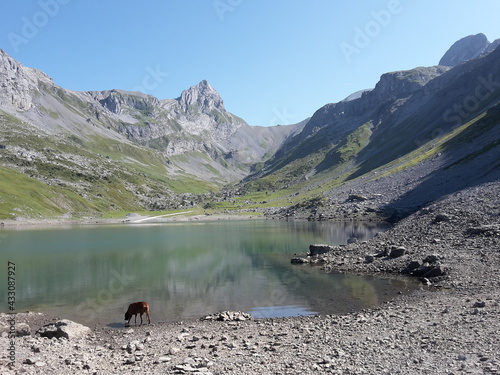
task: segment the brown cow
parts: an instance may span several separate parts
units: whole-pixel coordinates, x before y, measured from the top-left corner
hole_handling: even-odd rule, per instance
[[[130,326],[129,325],[132,315],[134,315],[135,326],[136,324],[137,317],[137,314],[140,314],[141,321],[140,324],[141,326],[143,321],[142,316],[145,312],[148,319],[148,324],[150,324],[149,307],[148,303],[141,301],[142,302],[137,302],[130,304],[126,313],[125,314],[125,320],[127,320],[126,326]]]

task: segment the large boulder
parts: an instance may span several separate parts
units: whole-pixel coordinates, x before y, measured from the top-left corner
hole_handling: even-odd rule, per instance
[[[0,319],[0,337],[6,337],[10,335],[15,333],[16,338],[17,337],[30,336],[31,332],[31,328],[27,323],[21,322],[17,322],[14,320],[2,319],[3,315]],[[5,316],[9,316],[6,313]]]
[[[440,265],[437,265],[432,267],[424,274],[425,279],[426,278],[430,278],[442,276],[446,274],[446,268]]]
[[[400,257],[406,254],[406,248],[402,246],[393,246],[390,251],[389,256],[394,258],[396,257]]]
[[[80,338],[92,333],[90,328],[75,322],[65,319],[59,321],[45,325],[38,330],[36,334],[42,337],[53,338],[62,338],[71,339]]]
[[[309,255],[312,256],[323,254],[333,250],[334,248],[333,246],[325,244],[311,244],[309,247]]]

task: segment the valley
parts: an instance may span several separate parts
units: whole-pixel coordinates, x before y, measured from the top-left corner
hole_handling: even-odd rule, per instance
[[[175,99],[160,99],[142,93],[119,90],[76,92],[60,87],[41,71],[24,66],[1,50],[0,55],[0,220],[18,220],[120,218],[131,212],[153,216],[191,210],[196,214],[252,214],[257,216],[320,219],[340,219],[355,208],[358,218],[396,218],[440,197],[470,186],[498,180],[500,153],[500,49],[478,36],[469,36],[454,44],[443,58],[440,65],[383,74],[375,87],[353,95],[341,102],[327,104],[298,124],[265,127],[248,125],[244,120],[226,110],[222,98],[206,79],[184,91]],[[366,196],[362,202],[348,202],[351,194]],[[461,53],[472,44],[478,51],[468,55]]]

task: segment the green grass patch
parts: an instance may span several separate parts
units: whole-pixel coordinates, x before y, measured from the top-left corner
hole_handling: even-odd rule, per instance
[[[32,218],[53,217],[76,209],[86,207],[86,203],[84,199],[68,193],[57,187],[50,186],[16,171],[12,169],[0,166],[0,219],[13,219],[17,217]]]

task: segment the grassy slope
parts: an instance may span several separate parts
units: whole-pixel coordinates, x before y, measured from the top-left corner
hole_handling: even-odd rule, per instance
[[[0,166],[0,219],[13,219],[19,215],[32,218],[45,218],[64,214],[66,212],[83,212],[92,208],[97,209],[99,207],[92,207],[80,196],[68,190],[48,185],[37,180],[29,177],[10,168]]]
[[[371,133],[367,123],[347,137],[344,141],[332,148],[322,150],[303,158],[295,160],[292,164],[284,167],[269,175],[251,182],[243,186],[250,191],[245,195],[236,199],[234,204],[220,204],[219,208],[230,210],[234,208],[242,208],[255,209],[269,207],[289,206],[297,204],[306,205],[319,200],[325,191],[329,191],[354,178],[378,178],[404,172],[405,170],[441,153],[446,153],[449,161],[447,168],[457,164],[464,164],[491,151],[495,148],[500,147],[500,139],[493,135],[498,134],[500,125],[500,105],[487,112],[483,113],[465,124],[439,137],[430,140],[416,149],[374,170],[358,174],[359,165],[355,163],[356,158],[360,151],[368,144]],[[313,164],[311,160],[317,161],[322,158],[327,167],[307,179],[303,178],[303,171],[311,168]],[[466,152],[465,147],[477,140],[478,148]],[[500,168],[499,160],[489,168]],[[284,182],[288,183],[286,188],[280,188]],[[492,139],[489,142],[483,139]]]
[[[0,111],[0,144],[6,145],[7,149],[0,149],[0,219],[11,219],[15,217],[36,218],[61,216],[68,213],[75,216],[99,215],[131,210],[138,211],[145,209],[137,199],[135,192],[143,194],[153,191],[160,194],[192,192],[201,193],[215,189],[212,184],[197,180],[191,176],[176,175],[175,178],[169,176],[166,169],[167,161],[162,154],[148,148],[102,137],[82,138],[75,136],[58,137],[48,136],[35,128],[23,123],[13,116]],[[22,154],[30,154],[34,157],[27,157]]]
[[[0,112],[0,143],[15,146],[41,154],[52,161],[47,163],[38,158],[28,162],[0,150],[0,211],[0,219],[21,216],[35,218],[57,216],[68,213],[78,216],[101,214],[110,217],[132,211],[143,212],[144,208],[137,200],[133,190],[143,193],[150,191],[160,194],[169,190],[175,193],[200,193],[217,190],[218,186],[181,173],[169,177],[166,167],[169,162],[162,154],[150,148],[125,142],[97,137],[83,139],[75,136],[58,139],[48,137],[7,114]],[[368,123],[354,131],[337,144],[324,145],[319,150],[314,142],[298,151],[292,150],[277,167],[262,177],[238,186],[247,193],[231,201],[211,204],[209,212],[307,204],[318,199],[326,191],[333,189],[349,180],[366,176],[372,172],[372,168],[366,169],[356,162],[359,154],[370,142],[371,130]],[[439,153],[458,149],[472,140],[482,136],[496,127],[500,117],[497,110],[488,114],[484,113],[467,123],[378,168],[376,178],[398,173]],[[496,138],[489,144],[452,162],[465,163],[500,145]],[[77,101],[67,99],[66,105],[81,115],[84,111]],[[76,155],[84,159],[91,169],[82,167],[80,161],[71,159],[66,155]],[[23,165],[25,175],[7,166],[10,165]],[[87,184],[85,191],[71,188],[72,184]],[[54,162],[54,152],[66,156]],[[46,181],[64,181],[60,184],[50,184]]]

